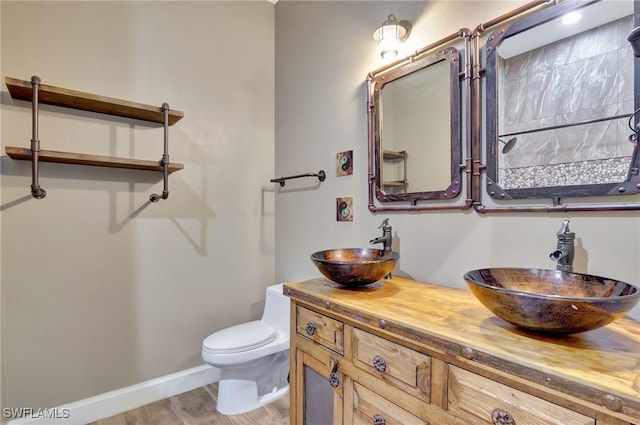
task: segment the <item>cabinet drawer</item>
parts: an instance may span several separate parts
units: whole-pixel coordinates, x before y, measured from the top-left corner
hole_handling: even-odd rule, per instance
[[[344,324],[338,321],[300,306],[296,307],[296,329],[297,333],[311,339],[315,342],[324,346],[340,354],[343,354]]]
[[[406,392],[417,397],[423,401],[430,402],[431,361],[430,357],[411,349],[358,329],[353,329],[353,361],[357,367],[379,377],[385,381]]]
[[[494,422],[491,415],[500,415],[504,416],[506,411],[512,417],[515,424],[539,425],[595,425],[594,419],[509,387],[452,365],[449,365],[449,411],[465,419],[468,423],[492,425]],[[508,420],[503,423],[512,423]]]
[[[353,408],[353,425],[369,425],[377,423],[388,425],[429,425],[428,423],[408,412],[381,396],[358,383],[354,383]]]

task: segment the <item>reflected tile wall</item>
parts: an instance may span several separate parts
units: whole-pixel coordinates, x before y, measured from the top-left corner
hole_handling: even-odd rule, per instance
[[[632,17],[627,17],[578,35],[502,61],[500,73],[503,93],[499,114],[502,135],[536,128],[559,125],[596,118],[633,113],[633,55],[626,38],[633,26]],[[515,180],[522,181],[525,176],[534,172],[530,167],[552,164],[574,164],[589,161],[603,160],[630,155],[632,146],[628,141],[629,131],[627,118],[603,122],[519,135],[516,147],[507,154],[500,154],[500,168],[517,168],[522,175]]]

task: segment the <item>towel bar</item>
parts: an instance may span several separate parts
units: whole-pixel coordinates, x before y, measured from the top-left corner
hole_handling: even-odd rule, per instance
[[[324,170],[321,170],[317,173],[309,173],[296,175],[292,176],[276,178],[269,180],[274,183],[276,182],[279,183],[281,187],[285,186],[285,180],[298,178],[305,177],[317,177],[321,183],[323,181],[326,179],[326,174]]]

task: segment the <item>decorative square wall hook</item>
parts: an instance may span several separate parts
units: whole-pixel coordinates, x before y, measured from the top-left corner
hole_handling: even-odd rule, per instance
[[[353,174],[353,150],[342,152],[337,154],[336,161],[336,176],[344,176]]]
[[[353,197],[341,197],[336,199],[336,215],[337,221],[348,221],[353,222]]]

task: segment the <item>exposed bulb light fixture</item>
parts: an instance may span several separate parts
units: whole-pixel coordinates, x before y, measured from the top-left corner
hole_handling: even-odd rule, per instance
[[[390,14],[387,20],[383,22],[381,26],[374,31],[373,37],[378,43],[380,53],[383,59],[391,59],[397,56],[400,44],[407,39],[411,30],[411,23],[407,20],[398,21],[394,15]]]

